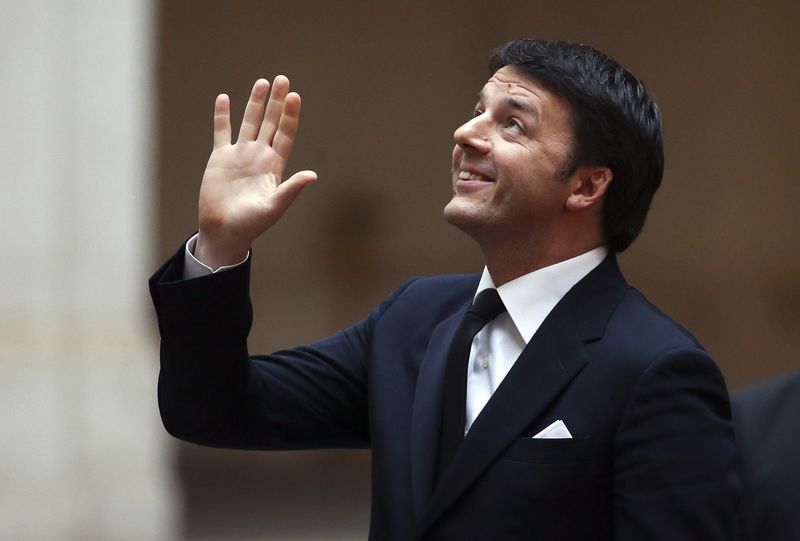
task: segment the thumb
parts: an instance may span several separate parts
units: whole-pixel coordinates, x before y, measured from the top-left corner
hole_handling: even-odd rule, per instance
[[[317,177],[316,172],[309,170],[304,170],[296,173],[289,178],[285,180],[277,187],[276,194],[281,203],[284,208],[288,207],[306,186],[316,181]]]

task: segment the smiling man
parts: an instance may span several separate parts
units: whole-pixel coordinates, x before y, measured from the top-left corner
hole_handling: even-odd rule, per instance
[[[472,118],[456,130],[452,169],[453,197],[444,210],[446,220],[475,239],[487,261],[482,275],[410,279],[361,322],[311,346],[250,357],[245,343],[252,323],[249,299],[249,245],[274,224],[316,174],[307,170],[282,179],[296,133],[301,101],[285,77],[255,83],[236,142],[232,145],[228,98],[220,95],[215,105],[214,146],[200,190],[199,232],[154,274],[150,284],[162,338],[159,402],[165,426],[176,437],[207,445],[268,449],[370,447],[373,452],[373,494],[370,539],[517,539],[732,540],[738,489],[728,395],[720,371],[695,339],[625,282],[614,255],[628,247],[641,229],[664,168],[660,111],[637,78],[595,48],[562,42],[518,40],[496,49]]]
[[[474,238],[481,245],[491,275],[498,285],[544,267],[572,258],[604,244],[601,220],[602,197],[613,175],[609,167],[591,164],[572,167],[572,150],[575,146],[569,103],[513,65],[505,65],[495,72],[482,90],[473,119],[456,130],[453,157],[454,197],[444,210],[445,219]]]

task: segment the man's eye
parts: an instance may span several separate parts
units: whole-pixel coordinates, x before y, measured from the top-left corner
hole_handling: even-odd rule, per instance
[[[482,113],[483,115],[483,111],[479,109],[475,109],[473,112],[473,118],[480,116]]]
[[[508,128],[520,131],[523,131],[523,127],[519,121],[513,118],[508,120],[507,125]]]

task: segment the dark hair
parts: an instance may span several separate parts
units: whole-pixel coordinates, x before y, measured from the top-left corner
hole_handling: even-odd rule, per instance
[[[613,179],[604,197],[602,215],[604,233],[609,249],[614,252],[624,251],[641,231],[653,197],[660,184],[663,173],[663,134],[660,111],[640,80],[610,57],[589,46],[567,42],[523,39],[507,43],[494,51],[489,66],[492,74],[504,66],[512,65],[567,101],[571,107],[574,140],[568,167],[564,172],[564,178],[583,165],[607,166],[612,172]]]

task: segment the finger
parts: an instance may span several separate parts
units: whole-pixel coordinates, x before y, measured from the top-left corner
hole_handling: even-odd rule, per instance
[[[275,193],[280,202],[280,206],[285,209],[289,207],[304,188],[317,180],[317,174],[313,171],[309,170],[305,170],[296,173],[279,185]]]
[[[230,110],[230,104],[229,97],[225,94],[220,94],[216,99],[215,103],[213,125],[214,130],[213,137],[213,145],[214,149],[224,146],[230,145],[231,137]]]
[[[269,88],[269,83],[264,79],[258,79],[255,83],[251,92],[244,114],[237,141],[252,141],[256,139],[261,125],[264,113],[264,104]]]
[[[272,146],[277,153],[287,161],[289,157],[296,137],[299,121],[301,106],[301,97],[296,93],[292,92],[287,95],[277,132],[274,138]]]
[[[282,75],[278,75],[274,80],[269,100],[267,104],[261,128],[258,137],[258,141],[264,144],[271,145],[280,121],[284,105],[284,101],[287,95],[290,84],[288,78]]]

